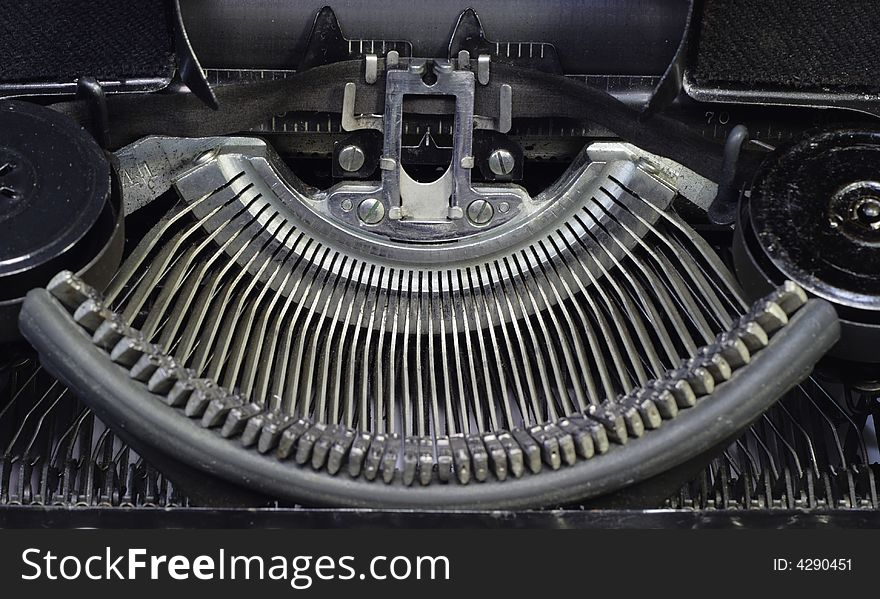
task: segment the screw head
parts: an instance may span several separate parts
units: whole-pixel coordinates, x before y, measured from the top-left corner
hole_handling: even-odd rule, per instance
[[[880,230],[880,198],[874,197],[867,197],[861,199],[854,208],[854,216],[862,225],[873,230]]]
[[[866,241],[872,243],[876,243],[880,234],[880,181],[867,180],[855,182],[845,186],[836,192],[831,199],[828,214],[830,228],[851,238],[855,238],[860,242]]]
[[[512,154],[507,149],[497,149],[490,154],[488,162],[490,170],[497,176],[504,176],[508,175],[513,171],[515,164],[515,160]]]
[[[385,208],[381,201],[375,198],[367,198],[360,203],[358,207],[358,215],[362,222],[369,225],[378,224],[384,218]]]
[[[351,199],[344,199],[341,203],[341,207],[344,212],[349,212],[353,209],[353,204]]]
[[[467,215],[470,221],[476,225],[485,225],[491,220],[494,214],[494,209],[490,202],[483,199],[479,199],[470,203],[467,209]]]
[[[347,172],[356,172],[364,165],[365,159],[365,155],[362,149],[356,145],[350,144],[342,148],[338,155],[338,161],[341,168]]]

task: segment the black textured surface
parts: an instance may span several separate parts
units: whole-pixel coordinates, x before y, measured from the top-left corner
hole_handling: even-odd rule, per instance
[[[743,201],[735,248],[737,273],[748,294],[758,296],[777,280],[790,279],[799,283],[808,293],[831,301],[843,322],[841,339],[832,355],[861,362],[880,363],[877,346],[880,341],[880,184],[876,180],[880,167],[880,133],[876,130],[846,129],[822,132],[780,149],[768,159],[755,178],[748,198]]]
[[[173,70],[173,34],[170,3],[166,0],[143,0],[131,1],[109,0],[0,0],[0,81],[9,82],[35,81],[66,82],[85,76],[109,79],[136,77],[169,77]]]
[[[876,0],[706,0],[702,11],[698,47],[693,75],[697,84],[704,86],[770,87],[807,91],[842,90],[872,92],[880,91],[880,63],[877,50],[880,45],[880,6]]]

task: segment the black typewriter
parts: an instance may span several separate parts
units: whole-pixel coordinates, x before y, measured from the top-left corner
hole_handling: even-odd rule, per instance
[[[880,13],[872,0],[640,0],[365,2],[312,3],[281,0],[170,0],[0,3],[0,371],[0,526],[54,526],[423,525],[492,525],[508,514],[521,526],[770,526],[876,522],[880,501]]]

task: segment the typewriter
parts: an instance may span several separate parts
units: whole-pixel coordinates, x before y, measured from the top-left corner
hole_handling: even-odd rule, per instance
[[[21,525],[231,524],[240,518],[292,523],[386,521],[408,527],[451,513],[474,525],[513,512],[540,526],[661,524],[813,522],[817,516],[844,524],[880,509],[880,125],[880,14],[871,0],[638,0],[367,2],[314,3],[279,0],[170,0],[71,2],[49,1],[2,5],[0,67],[0,524]]]

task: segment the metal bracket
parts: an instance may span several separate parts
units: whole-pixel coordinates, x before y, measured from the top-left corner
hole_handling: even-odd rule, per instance
[[[456,60],[400,59],[396,52],[389,52],[384,61],[375,56],[367,56],[365,62],[365,81],[370,84],[377,80],[380,66],[384,66],[385,86],[384,115],[355,114],[357,86],[354,82],[346,82],[343,93],[342,128],[348,131],[371,129],[382,131],[384,139],[379,166],[382,178],[378,186],[367,188],[361,184],[343,184],[331,191],[328,199],[332,211],[345,220],[360,216],[360,224],[375,228],[391,227],[395,238],[432,239],[458,236],[471,230],[501,223],[514,217],[527,194],[521,188],[503,187],[478,193],[471,184],[471,170],[476,166],[473,151],[473,129],[489,129],[505,133],[511,129],[512,87],[506,84],[500,85],[498,117],[474,116],[474,98],[477,79],[488,78],[488,60],[477,61],[476,73],[472,70],[469,52],[461,51]],[[455,98],[452,157],[449,166],[439,178],[430,182],[419,182],[407,172],[402,160],[402,139],[405,96],[446,96]],[[352,210],[366,201],[374,209]],[[435,80],[425,75],[431,71]],[[503,208],[495,211],[495,203]]]
[[[77,81],[77,87],[76,96],[78,100],[83,100],[88,108],[90,120],[89,130],[103,150],[110,146],[110,132],[106,96],[103,88],[97,79],[92,77],[80,77]]]
[[[343,130],[348,131],[353,131],[363,129],[375,129],[379,131],[383,131],[383,121],[381,115],[355,115],[356,89],[356,84],[352,82],[345,83],[343,94],[343,103],[341,115],[341,125]]]

